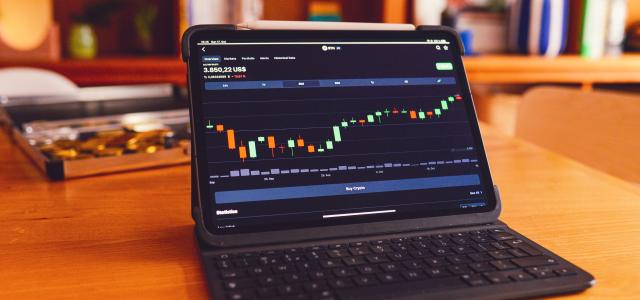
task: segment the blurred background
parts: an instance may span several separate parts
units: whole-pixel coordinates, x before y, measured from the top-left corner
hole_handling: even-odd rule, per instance
[[[0,0],[0,94],[6,98],[33,94],[45,96],[59,92],[59,86],[48,89],[32,85],[37,75],[15,76],[26,67],[55,72],[65,78],[72,87],[84,87],[162,83],[179,88],[186,85],[186,69],[179,58],[181,33],[191,25],[213,23],[237,23],[255,20],[294,20],[405,23],[452,26],[459,32],[466,49],[465,66],[473,91],[480,120],[509,135],[514,135],[554,150],[633,182],[640,182],[640,162],[625,160],[618,164],[612,163],[613,154],[636,158],[638,122],[632,114],[640,111],[640,1],[630,0],[127,0]],[[589,135],[582,136],[591,116],[608,125],[590,129]],[[593,141],[589,139],[600,132],[618,132],[610,138]],[[570,146],[576,139],[584,141],[585,147]],[[68,88],[66,94],[72,93],[74,88]],[[558,116],[548,112],[562,112]]]

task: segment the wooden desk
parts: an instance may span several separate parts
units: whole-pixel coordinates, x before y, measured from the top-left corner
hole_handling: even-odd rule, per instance
[[[46,181],[15,147],[10,146],[5,135],[0,135],[0,267],[0,299],[69,298],[203,299],[207,294],[192,234],[193,225],[189,213],[189,168],[184,166],[51,183]],[[524,234],[593,273],[598,281],[596,287],[574,297],[606,299],[631,297],[640,293],[640,194],[636,187],[557,155],[501,135],[490,128],[483,128],[495,181],[500,185],[504,201],[503,220]]]

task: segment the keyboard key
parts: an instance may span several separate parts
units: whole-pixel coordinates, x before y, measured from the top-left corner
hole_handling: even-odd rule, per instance
[[[407,280],[418,280],[423,279],[426,277],[422,271],[418,270],[407,270],[409,271],[405,271],[401,272],[401,275]]]
[[[387,262],[388,260],[385,255],[374,254],[366,257],[367,260],[372,263],[378,263]]]
[[[361,266],[356,269],[362,274],[364,275],[368,274],[372,274],[375,273],[380,272],[380,270],[377,266],[373,265],[368,265],[364,266]]]
[[[304,272],[318,269],[319,267],[317,263],[315,262],[300,262],[296,264],[298,271]]]
[[[328,282],[329,285],[334,288],[337,289],[345,288],[354,286],[354,285],[351,279],[347,278],[336,278],[334,279],[329,279]]]
[[[370,250],[374,253],[379,254],[391,252],[393,252],[393,250],[387,245],[373,245],[375,246],[370,246]]]
[[[339,267],[343,266],[343,264],[340,260],[334,259],[328,259],[326,260],[322,260],[320,261],[320,265],[324,268],[332,268]]]
[[[394,251],[401,252],[405,252],[411,250],[411,246],[412,247],[409,243],[394,243],[396,244],[392,244],[391,247]]]
[[[233,266],[231,261],[229,260],[221,260],[217,262],[218,269],[219,268],[224,268],[222,269],[231,268]]]
[[[387,272],[394,272],[399,271],[403,269],[398,263],[384,263],[378,266],[384,271]]]
[[[224,254],[219,254],[215,256],[215,259],[220,260],[227,260],[231,258],[232,256],[230,254],[226,253]]]
[[[490,262],[496,269],[501,270],[506,270],[513,269],[517,268],[517,266],[507,260],[499,260],[495,261],[492,261]]]
[[[278,287],[278,290],[281,295],[292,295],[297,294],[302,292],[302,289],[300,285],[290,284],[286,284]]]
[[[411,260],[403,262],[404,266],[408,269],[419,269],[423,268],[423,264],[420,261],[416,260]]]
[[[427,250],[432,246],[427,242],[429,241],[420,241],[418,242],[414,242],[413,241],[412,246],[418,250]]]
[[[412,257],[417,258],[422,258],[431,256],[430,252],[429,252],[426,250],[420,250],[416,251],[412,251],[409,253]]]
[[[400,261],[405,260],[410,258],[408,255],[402,252],[394,252],[396,253],[392,253],[388,254],[388,256],[391,260],[396,261]]]
[[[555,269],[554,271],[557,275],[561,276],[565,276],[576,275],[577,273],[575,270],[567,268],[563,268],[559,269]]]
[[[326,249],[326,246],[322,245],[316,245],[312,246],[305,248],[305,251],[309,252],[312,251],[318,251]]]
[[[351,256],[351,255],[348,250],[344,249],[333,249],[335,250],[331,250],[327,251],[327,255],[331,258],[342,258]]]
[[[430,266],[441,266],[448,265],[448,263],[445,258],[439,257],[433,257],[431,258],[426,258],[424,261]]]
[[[456,232],[458,233],[453,233],[449,235],[453,238],[465,237],[469,235],[468,233],[464,232]]]
[[[505,250],[510,248],[510,246],[504,243],[500,242],[494,242],[490,244],[492,246],[498,250]]]
[[[516,237],[509,233],[505,232],[496,232],[498,233],[494,233],[490,234],[490,237],[497,241],[503,241],[515,239]]]
[[[503,242],[511,247],[512,247],[516,248],[521,246],[522,245],[526,245],[526,244],[523,240],[519,239],[511,239],[513,240],[508,240]]]
[[[475,236],[471,236],[471,239],[476,242],[479,243],[489,243],[493,241],[489,236],[485,235],[473,235]]]
[[[413,241],[425,241],[429,239],[427,236],[417,236],[410,239]]]
[[[453,266],[448,267],[449,272],[453,273],[455,275],[471,274],[475,272],[466,266],[462,265],[455,265]]]
[[[467,256],[473,260],[473,261],[478,262],[488,261],[493,260],[490,256],[484,253],[472,253]]]
[[[307,300],[310,298],[307,295],[303,294],[297,294],[293,295],[289,295],[284,298],[286,300]]]
[[[510,254],[516,257],[526,257],[530,255],[523,251],[518,248],[512,248],[507,250]]]
[[[409,240],[409,238],[392,238],[391,241],[393,243],[401,243]]]
[[[508,276],[513,280],[518,281],[526,281],[534,279],[534,277],[522,271],[516,271],[516,272]]]
[[[332,244],[334,245],[329,245],[328,248],[331,249],[344,249],[348,248],[347,244]]]
[[[265,276],[259,277],[258,281],[261,286],[272,286],[278,284],[282,282],[279,276],[276,276],[269,275]]]
[[[374,276],[370,275],[360,275],[362,276],[357,276],[353,279],[356,285],[361,286],[368,286],[378,284],[378,281]]]
[[[353,268],[344,268],[340,267],[342,268],[335,268],[333,269],[333,273],[338,277],[349,277],[353,276],[357,274],[356,270]]]
[[[278,264],[283,262],[278,258],[276,257],[261,256],[258,259],[259,263],[262,265],[273,265]]]
[[[451,239],[455,244],[460,245],[466,245],[471,243],[471,240],[469,238],[465,237],[456,237]]]
[[[451,248],[455,253],[460,254],[464,254],[476,252],[475,251],[472,246],[455,246]]]
[[[372,245],[381,245],[389,243],[389,241],[385,239],[380,239],[382,240],[378,240],[370,241],[369,244]]]
[[[253,264],[253,260],[251,259],[244,258],[240,259],[237,259],[233,261],[234,266],[237,268],[244,268],[248,267]]]
[[[504,259],[513,258],[513,255],[512,255],[508,252],[504,250],[498,250],[496,251],[491,251],[487,252],[489,255],[496,259]]]
[[[227,270],[222,270],[220,273],[221,278],[226,279],[236,278],[243,277],[247,274],[246,273],[244,270],[236,270],[238,269],[232,270],[234,269],[231,269]]]
[[[475,244],[471,244],[471,247],[478,252],[483,252],[495,250],[495,249],[491,244],[485,243],[479,244],[473,243]]]
[[[298,254],[285,254],[283,257],[283,261],[286,263],[295,263],[300,262],[305,260],[303,256]]]
[[[285,282],[289,283],[293,283],[300,282],[307,279],[306,275],[299,273],[292,273],[288,274],[285,274],[283,277]]]
[[[262,287],[257,290],[259,296],[264,298],[267,297],[274,297],[278,295],[278,291],[276,288],[272,287]]]
[[[332,278],[333,276],[331,272],[327,270],[317,270],[309,273],[309,277],[316,280]]]
[[[439,256],[444,256],[454,254],[449,249],[442,247],[433,247],[435,248],[431,248],[430,250],[434,255]]]
[[[527,245],[522,245],[517,248],[523,251],[532,256],[537,256],[542,254],[542,252],[536,249],[531,246]]]
[[[528,267],[537,266],[552,265],[557,264],[557,260],[553,258],[545,256],[535,256],[531,257],[521,258],[512,259],[511,261],[515,264],[519,266],[524,268]]]
[[[234,300],[240,300],[251,299],[255,299],[255,298],[252,293],[245,291],[238,291],[240,292],[235,292],[227,293],[227,299]]]
[[[507,276],[502,273],[498,272],[493,272],[489,273],[485,273],[484,275],[486,279],[490,282],[494,284],[506,283],[510,282],[510,280]]]
[[[401,275],[398,274],[400,273],[381,273],[376,275],[381,282],[386,283],[392,283],[402,281],[402,279]]]
[[[471,261],[467,256],[461,255],[456,255],[452,256],[449,256],[446,258],[450,263],[455,264],[461,264],[470,263]]]
[[[266,274],[266,273],[270,272],[265,267],[257,266],[255,267],[250,267],[248,270],[249,274],[253,276]]]
[[[343,258],[343,262],[348,266],[354,266],[366,264],[368,262],[364,259],[366,258],[358,257],[350,257],[346,258]]]
[[[424,269],[424,272],[430,277],[435,278],[440,277],[444,277],[449,276],[450,273],[445,269],[443,268],[438,267],[434,267],[432,268],[428,268]]]
[[[326,253],[323,253],[318,250],[314,250],[305,254],[305,257],[310,260],[316,260],[323,259],[327,258],[327,257]]]
[[[537,278],[544,278],[555,277],[556,275],[550,268],[546,267],[531,267],[526,269],[527,272]]]
[[[313,299],[324,300],[331,300],[336,299],[332,297],[333,294],[331,290],[325,289],[327,290],[322,290],[314,293],[312,294],[313,298]]]
[[[359,246],[361,247],[350,248],[349,251],[352,255],[358,256],[367,255],[371,253],[371,251],[365,246]]]
[[[272,269],[274,273],[283,273],[296,271],[293,265],[284,264],[280,264],[272,267]]]
[[[452,245],[452,244],[449,240],[443,239],[436,239],[431,241],[434,246],[439,247],[448,247]]]
[[[469,267],[475,271],[478,272],[487,272],[494,271],[495,269],[492,265],[487,262],[479,262],[477,263],[473,263],[469,264]]]
[[[266,250],[268,251],[263,251],[262,254],[266,256],[272,256],[279,255],[285,252],[282,250]]]
[[[241,279],[235,280],[237,279],[234,279],[230,280],[226,280],[223,282],[223,286],[228,290],[241,290],[254,287],[254,281],[250,279]]]
[[[488,285],[489,283],[482,275],[478,274],[466,274],[461,276],[461,278],[471,286],[479,286]]]
[[[325,281],[313,281],[309,282],[306,282],[303,286],[306,291],[310,292],[314,292],[322,290],[324,290],[327,286]]]

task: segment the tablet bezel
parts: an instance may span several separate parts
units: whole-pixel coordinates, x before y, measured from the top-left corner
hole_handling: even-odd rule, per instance
[[[303,35],[307,37],[333,35],[343,37],[352,35],[376,37],[398,35],[426,37],[430,35],[446,36],[452,41],[451,48],[454,53],[454,64],[462,89],[462,98],[471,99],[468,108],[473,116],[471,120],[473,134],[477,137],[479,161],[483,168],[484,177],[488,180],[488,185],[493,183],[480,133],[474,106],[462,60],[463,49],[456,32],[446,27],[421,26],[417,31],[300,31],[293,30],[279,31],[254,31],[250,34],[243,30],[236,30],[234,25],[202,25],[191,27],[183,36],[183,58],[187,63],[192,135],[192,156],[195,161],[192,165],[193,179],[192,188],[196,189],[193,195],[193,214],[200,238],[212,246],[223,247],[242,246],[277,243],[296,242],[313,239],[320,239],[378,234],[429,229],[454,226],[478,224],[495,222],[500,214],[501,206],[499,197],[495,189],[487,189],[488,204],[484,212],[469,213],[388,221],[373,222],[345,225],[314,227],[306,227],[298,229],[245,233],[215,234],[212,228],[212,215],[215,215],[211,201],[203,201],[202,195],[210,195],[206,165],[206,159],[198,159],[198,153],[204,153],[203,143],[198,143],[204,139],[204,132],[197,124],[201,123],[199,112],[202,103],[193,100],[202,98],[202,82],[194,82],[192,78],[201,78],[190,73],[200,71],[199,62],[191,61],[189,53],[197,50],[194,42],[205,37],[209,40],[237,35],[259,35],[263,38],[271,34],[279,37],[289,35],[293,38]]]

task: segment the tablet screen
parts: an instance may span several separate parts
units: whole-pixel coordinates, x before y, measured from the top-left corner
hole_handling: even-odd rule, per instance
[[[345,33],[333,35],[323,31],[314,33],[238,31],[198,36],[191,44],[190,72],[199,167],[201,171],[202,201],[207,201],[214,231],[219,234],[264,231],[482,212],[493,209],[495,205],[489,173],[456,41],[448,34],[430,36],[422,32],[388,33],[387,37],[372,33]]]

